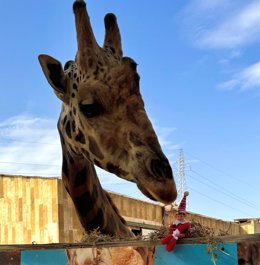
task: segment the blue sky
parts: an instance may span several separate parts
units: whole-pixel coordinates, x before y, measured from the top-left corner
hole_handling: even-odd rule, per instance
[[[178,160],[180,149],[184,150],[186,186],[190,193],[188,200],[188,210],[205,215],[227,220],[248,217],[260,217],[260,57],[259,53],[260,19],[260,1],[228,0],[191,0],[137,1],[93,0],[86,3],[97,40],[101,46],[104,36],[103,18],[106,13],[112,12],[117,15],[122,37],[124,54],[135,59],[138,64],[138,71],[141,77],[141,92],[145,101],[146,109],[157,133],[163,149],[171,163],[177,183],[178,181]],[[61,104],[46,81],[37,59],[38,55],[42,53],[49,54],[64,63],[74,58],[76,51],[76,39],[72,6],[73,1],[33,0],[21,1],[1,1],[0,15],[1,39],[0,45],[1,55],[0,71],[1,75],[0,120],[0,174],[15,174],[39,176],[59,176],[61,165],[61,153],[56,126]],[[135,186],[103,171],[98,170],[104,188],[138,198],[145,199]]]

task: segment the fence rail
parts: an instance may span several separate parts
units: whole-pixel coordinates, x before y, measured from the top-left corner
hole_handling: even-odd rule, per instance
[[[88,243],[84,242],[74,243],[64,243],[42,244],[20,244],[4,245],[0,245],[0,251],[15,250],[33,250],[56,249],[62,249],[83,248],[89,248],[98,247],[96,248],[103,247],[101,248],[110,247],[115,247],[134,246],[136,247],[145,246],[149,247],[161,244],[159,239],[155,241],[149,240],[112,240],[114,241],[104,242]],[[260,233],[248,235],[230,236],[225,236],[217,237],[220,243],[228,243],[235,242],[233,243],[260,241]],[[187,238],[178,240],[178,244],[206,244],[208,239],[204,237],[198,238]]]

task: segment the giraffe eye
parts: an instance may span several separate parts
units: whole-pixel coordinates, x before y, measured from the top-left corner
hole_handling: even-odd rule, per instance
[[[91,104],[80,104],[80,111],[88,118],[92,118],[100,115],[104,113],[104,109],[102,105],[96,102],[95,102]]]

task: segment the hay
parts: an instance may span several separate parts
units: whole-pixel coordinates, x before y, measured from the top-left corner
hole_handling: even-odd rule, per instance
[[[81,242],[86,243],[95,244],[101,242],[111,242],[115,240],[116,238],[112,236],[106,234],[102,234],[98,229],[96,229],[88,233],[86,233],[84,234],[81,240]]]
[[[94,244],[102,242],[125,241],[131,241],[135,240],[140,241],[140,240],[145,241],[158,241],[168,234],[169,230],[169,228],[165,226],[161,226],[158,230],[150,232],[149,234],[144,236],[140,235],[133,237],[117,237],[105,234],[103,234],[97,229],[83,235],[81,242],[87,243]],[[191,221],[191,225],[190,232],[188,236],[190,238],[195,238],[202,237],[206,239],[207,244],[213,244],[220,243],[220,241],[219,236],[228,235],[228,233],[224,231],[220,231],[217,235],[213,229],[206,226],[204,226],[199,223],[195,221]]]
[[[113,236],[106,234],[101,233],[99,229],[96,229],[92,231],[84,234],[82,240],[81,238],[81,242],[95,245],[97,243],[106,242],[125,241],[142,240],[142,236],[126,237],[119,237]]]
[[[162,226],[157,230],[152,232],[145,236],[140,235],[133,237],[118,237],[112,236],[105,234],[103,234],[97,229],[85,234],[84,235],[81,241],[82,242],[90,244],[95,248],[96,243],[118,242],[123,241],[121,242],[127,243],[127,241],[142,241],[152,243],[152,245],[156,245],[165,236],[169,233],[169,227]],[[204,226],[199,223],[195,221],[191,221],[191,225],[190,232],[188,236],[190,238],[203,238],[206,240],[207,248],[207,253],[211,256],[211,260],[214,265],[218,264],[217,263],[219,247],[219,243],[222,243],[219,236],[227,235],[227,232],[221,230],[217,235],[213,229],[206,226]]]
[[[146,237],[145,235],[146,240],[151,241],[155,241],[160,240],[165,236],[168,234],[169,230],[169,228],[164,226],[163,226],[161,227],[160,228],[160,229],[149,233]]]

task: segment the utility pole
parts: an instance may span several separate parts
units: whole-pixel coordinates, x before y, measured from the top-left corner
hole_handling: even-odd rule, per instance
[[[173,209],[177,210],[180,203],[186,190],[185,172],[185,168],[184,155],[183,149],[180,149],[178,163],[178,177],[176,183],[177,181],[177,194],[178,194],[176,199],[171,205],[171,210]],[[170,209],[166,210],[166,205],[163,209],[163,213],[162,220],[163,226],[165,223],[165,211],[170,211],[168,210]]]
[[[176,199],[178,206],[186,190],[185,172],[185,168],[184,155],[183,149],[180,149],[178,163],[178,176],[177,189],[178,193],[177,200]]]

